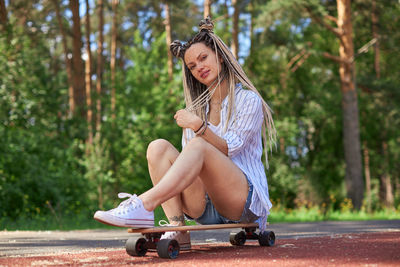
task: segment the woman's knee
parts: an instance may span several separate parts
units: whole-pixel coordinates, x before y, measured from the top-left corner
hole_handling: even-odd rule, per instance
[[[151,162],[157,161],[160,160],[161,157],[163,157],[168,149],[172,146],[167,140],[163,139],[159,139],[152,141],[148,146],[146,156],[148,161]]]
[[[197,151],[204,151],[207,147],[210,144],[207,141],[200,137],[196,137],[190,140],[185,148],[190,149],[195,149]]]

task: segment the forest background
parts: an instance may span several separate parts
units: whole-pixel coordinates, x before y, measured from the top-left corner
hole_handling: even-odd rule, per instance
[[[365,214],[384,212],[385,219],[399,214],[400,204],[400,48],[400,0],[294,0],[270,1],[253,0],[183,1],[53,0],[0,0],[0,229],[28,229],[38,222],[44,227],[62,227],[67,223],[73,228],[90,227],[94,210],[111,208],[118,204],[117,192],[140,193],[151,187],[146,160],[146,146],[155,138],[166,138],[180,149],[181,130],[173,120],[174,111],[184,107],[180,62],[172,58],[168,48],[173,39],[187,40],[197,32],[197,23],[208,14],[215,22],[215,32],[229,45],[250,78],[273,109],[278,135],[277,146],[269,155],[270,167],[267,172],[271,200],[275,204],[270,219],[280,212],[284,218],[297,210],[314,211],[313,215],[323,219],[336,212],[341,216],[347,212],[361,212]]]

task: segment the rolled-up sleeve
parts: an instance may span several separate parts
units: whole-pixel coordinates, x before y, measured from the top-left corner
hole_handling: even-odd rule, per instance
[[[182,141],[181,140],[182,147],[182,151],[183,149],[191,139],[195,137],[195,135],[193,131],[194,130],[188,129],[190,128],[185,128],[184,130],[183,128]]]
[[[233,120],[230,121],[226,132],[223,137],[226,140],[228,148],[228,156],[233,157],[240,153],[243,148],[244,144],[249,141],[250,138],[256,135],[261,128],[263,120],[263,116],[262,103],[261,99],[255,94],[247,97],[238,103],[236,107],[236,115]]]

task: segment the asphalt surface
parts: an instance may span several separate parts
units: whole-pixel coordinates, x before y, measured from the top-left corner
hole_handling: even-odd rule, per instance
[[[24,256],[47,255],[63,253],[79,253],[91,251],[105,251],[120,250],[124,248],[126,240],[134,234],[127,233],[126,229],[118,229],[114,230],[95,230],[73,231],[0,231],[0,257],[15,257]],[[332,236],[353,233],[397,232],[400,232],[400,220],[390,220],[386,221],[367,221],[345,222],[326,222],[304,223],[295,223],[273,224],[269,226],[269,230],[274,231],[277,239],[294,239],[311,237]],[[210,243],[229,242],[229,234],[233,229],[227,229],[225,230],[193,231],[191,234],[192,244],[201,244]]]

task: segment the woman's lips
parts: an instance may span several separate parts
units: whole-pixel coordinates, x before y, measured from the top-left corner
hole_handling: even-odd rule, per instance
[[[204,79],[208,76],[210,71],[209,70],[204,72],[200,75],[201,78]]]

